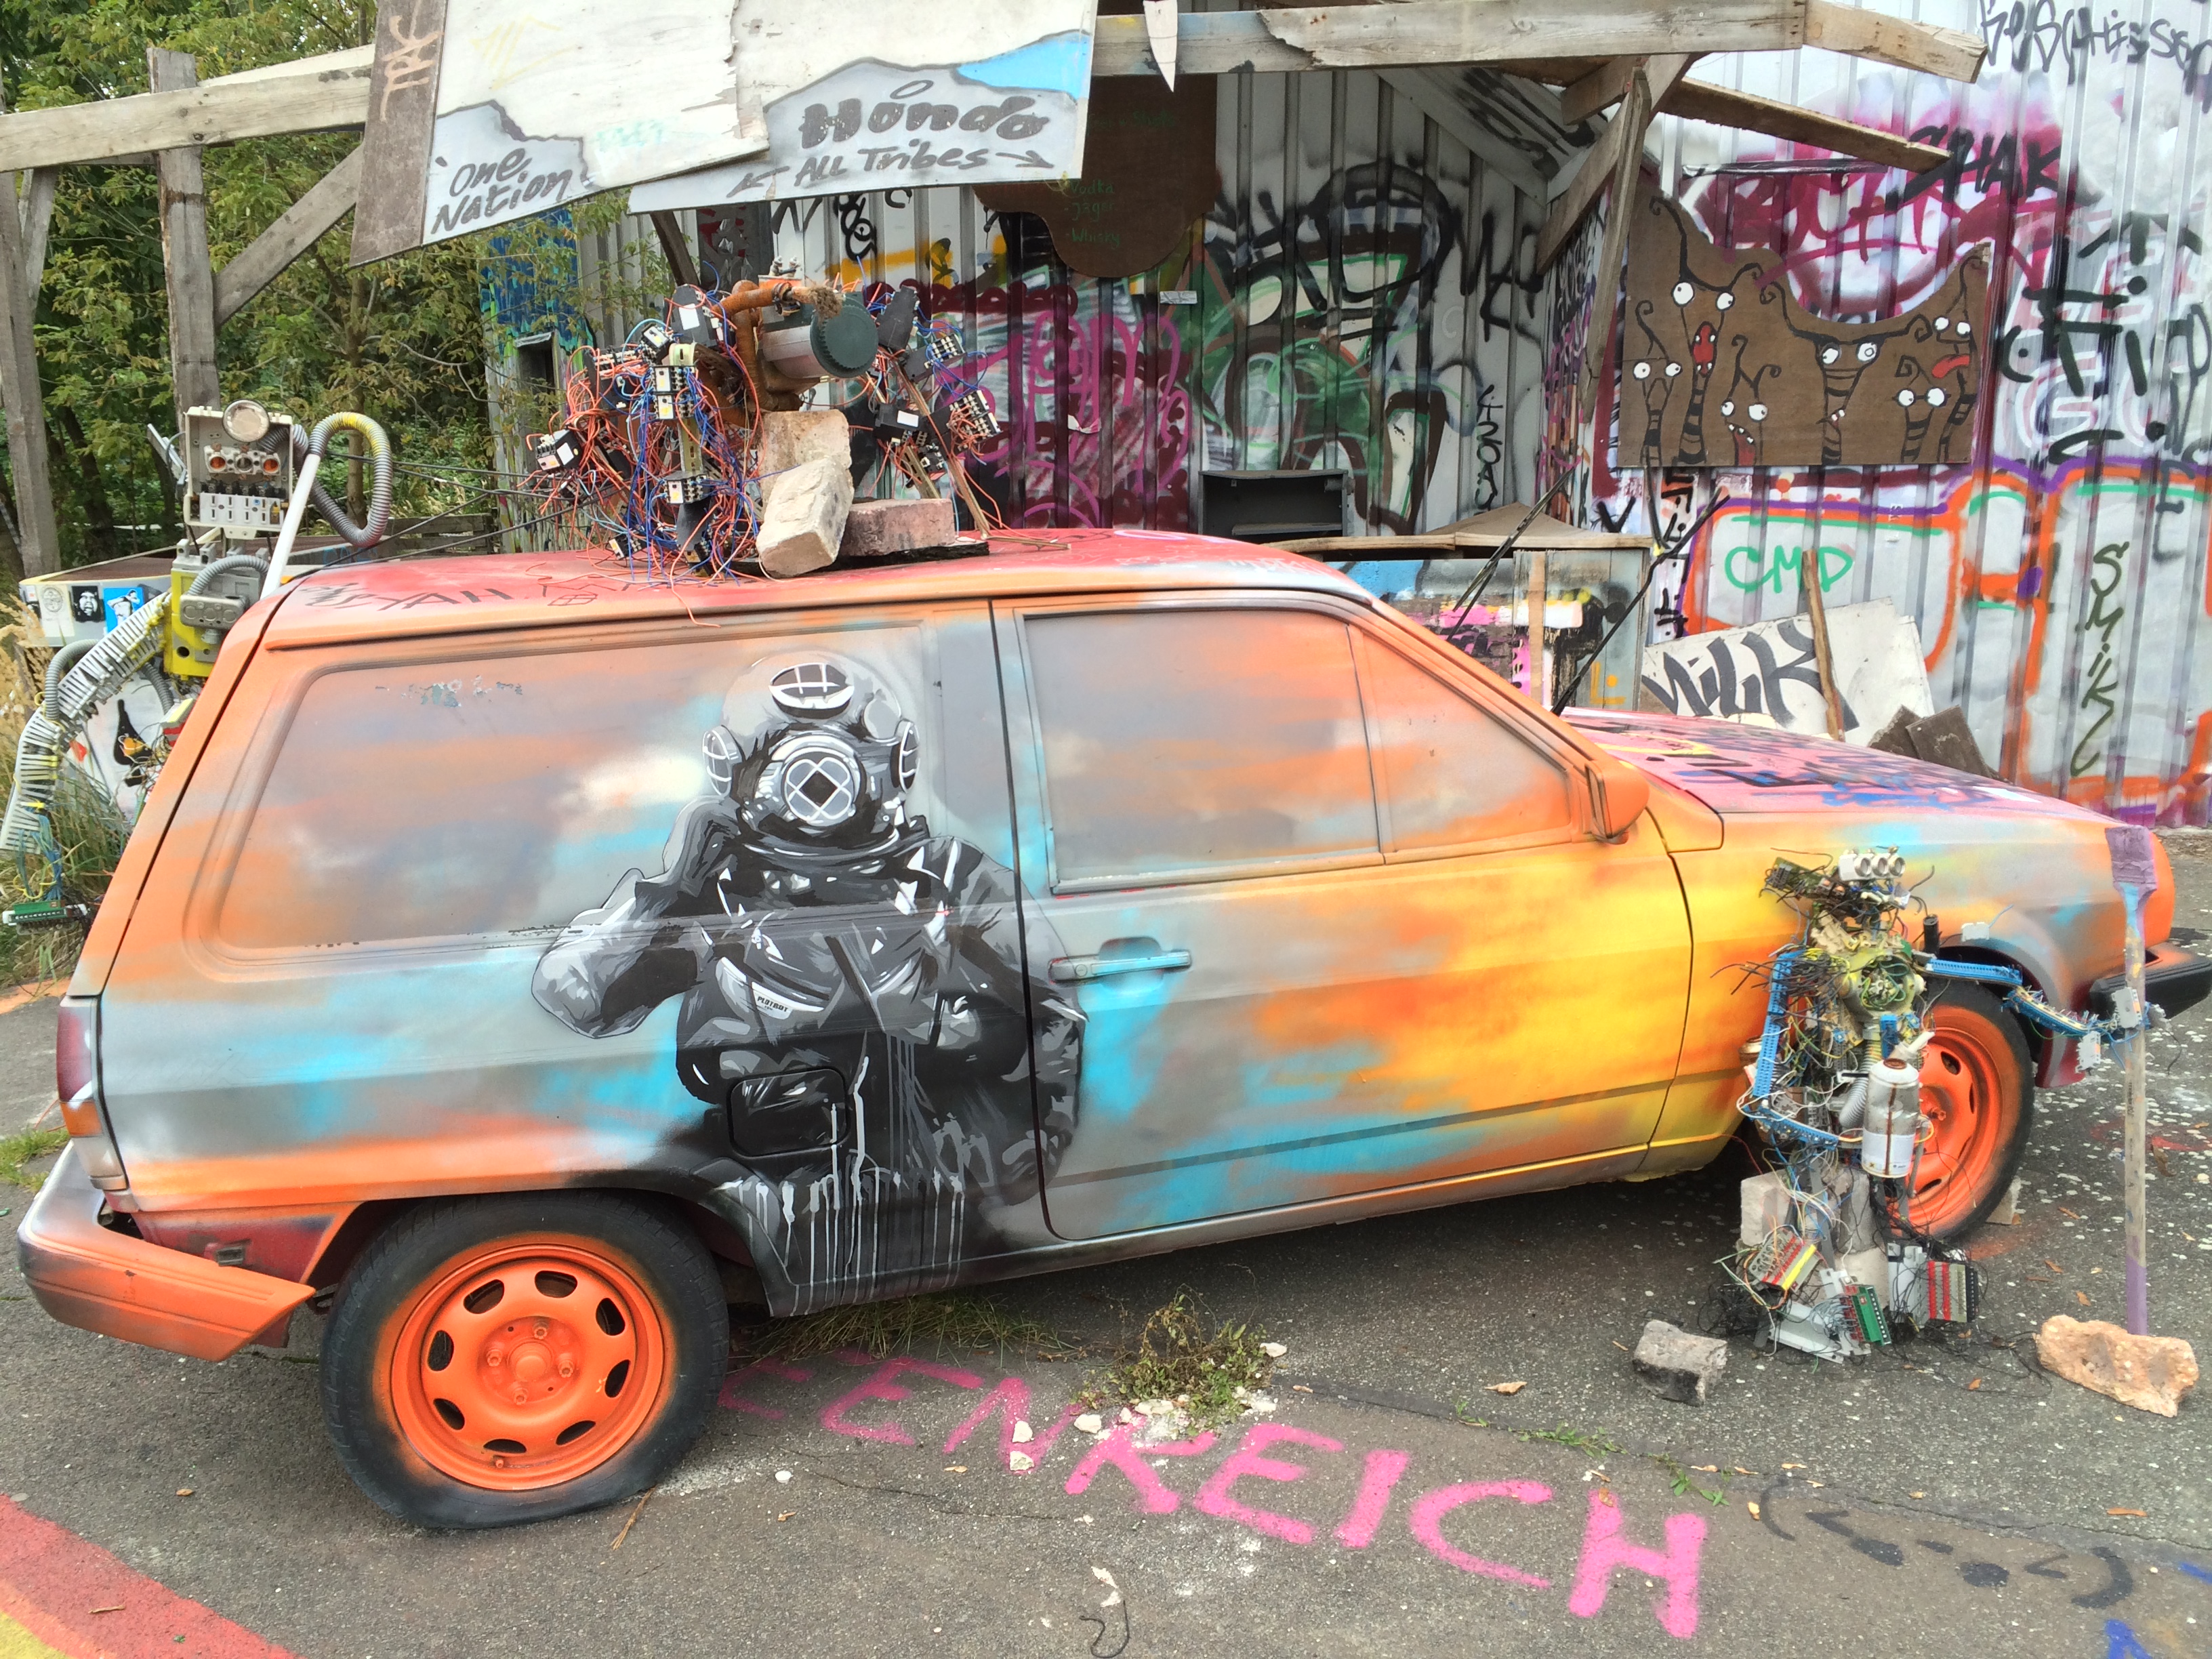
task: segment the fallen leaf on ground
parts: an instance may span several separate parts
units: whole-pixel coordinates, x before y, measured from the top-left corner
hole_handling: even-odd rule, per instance
[[[2079,1304],[2085,1307],[2091,1305],[2090,1298],[2083,1292],[2077,1291],[2075,1294]]]
[[[787,1522],[795,1516],[797,1511],[787,1511],[776,1514],[775,1519],[779,1523]]]
[[[2062,1213],[2070,1218],[2077,1220],[2081,1218],[2079,1215],[2063,1206],[2057,1206]]]
[[[1808,1485],[1813,1487],[1824,1487],[1826,1483],[1808,1479]]]
[[[1613,1341],[1613,1346],[1623,1352],[1633,1352],[1627,1346],[1616,1340]]]
[[[1290,1386],[1293,1391],[1311,1394],[1313,1389],[1306,1385],[1293,1384]]]
[[[95,1607],[88,1610],[91,1614],[103,1614],[124,1610],[124,1604],[114,1604],[107,1606]]]
[[[2045,1258],[2043,1264],[2054,1273],[2063,1273],[2063,1270],[2062,1267],[2054,1261]]]
[[[1924,1498],[1926,1495],[1925,1491],[1914,1491],[1909,1493],[1910,1497],[1916,1499]]]
[[[1747,1510],[1753,1519],[1759,1519],[1761,1515],[1760,1505],[1755,1501],[1747,1501]]]
[[[948,1473],[963,1474],[968,1472],[968,1466],[954,1465],[952,1466],[945,1466],[944,1472]]]
[[[1517,1394],[1526,1387],[1525,1382],[1518,1381],[1511,1381],[1489,1386],[1489,1391],[1509,1396]]]
[[[2093,1267],[2090,1271],[2092,1275],[2100,1274],[2102,1271],[2102,1267]]]
[[[1739,1475],[1750,1476],[1755,1476],[1757,1472],[1741,1466],[1731,1466],[1733,1473]]]
[[[1784,1469],[1802,1469],[1808,1467],[1802,1463],[1795,1462],[1784,1462],[1780,1467]]]
[[[1704,1465],[1702,1466],[1690,1466],[1695,1472],[1708,1473],[1718,1473],[1718,1465]]]
[[[193,1496],[195,1489],[189,1487],[177,1489],[176,1496],[185,1498]]]
[[[2147,1518],[2147,1512],[2138,1509],[2126,1508],[2109,1508],[2106,1512],[2109,1516],[2120,1517]]]
[[[1969,1391],[1978,1390],[1981,1389],[1984,1380],[1978,1376],[1970,1381],[1966,1387]]]

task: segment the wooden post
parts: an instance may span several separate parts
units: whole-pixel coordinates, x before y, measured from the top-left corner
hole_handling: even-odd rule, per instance
[[[1844,741],[1845,729],[1839,690],[1835,679],[1821,578],[1819,548],[1807,549],[1800,562],[1801,584],[1805,592],[1818,669],[1825,702],[1828,735],[1836,741]]]
[[[1553,692],[1545,645],[1544,611],[1547,578],[1547,556],[1544,550],[1529,550],[1526,605],[1528,627],[1528,696],[1542,708],[1549,708]]]
[[[198,147],[161,150],[156,156],[170,327],[170,350],[177,428],[182,431],[185,410],[221,404],[217,369],[213,273],[207,238],[203,170]],[[149,47],[148,58],[154,92],[185,90],[199,84],[195,60],[190,54]]]
[[[0,171],[0,401],[4,401],[21,571],[4,574],[40,575],[58,569],[60,550],[52,492],[42,397],[33,330],[35,301],[29,290],[24,235],[15,173]]]
[[[654,211],[649,216],[665,256],[678,284],[696,287],[699,277],[690,246],[674,211]]]

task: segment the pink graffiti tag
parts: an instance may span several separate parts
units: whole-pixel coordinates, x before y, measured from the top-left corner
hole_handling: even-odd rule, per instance
[[[1054,1424],[1021,1449],[1015,1439],[1016,1424],[1029,1419],[1030,1396],[1026,1384],[1015,1376],[1004,1378],[945,1442],[943,1450],[949,1455],[963,1445],[994,1411],[1000,1415],[1000,1459],[1012,1469],[1012,1455],[1019,1448],[1034,1462],[1040,1464],[1079,1412],[1076,1402],[1066,1404]]]
[[[718,1400],[719,1406],[768,1419],[780,1419],[785,1414],[781,1410],[763,1406],[744,1397],[739,1391],[742,1383],[754,1376],[765,1376],[791,1382],[810,1381],[812,1372],[773,1358],[763,1358],[728,1373]]]
[[[1313,1542],[1314,1530],[1310,1525],[1285,1516],[1243,1504],[1232,1494],[1237,1481],[1249,1477],[1289,1483],[1304,1478],[1304,1466],[1261,1455],[1266,1446],[1279,1443],[1302,1444],[1334,1454],[1345,1449],[1339,1441],[1280,1423],[1261,1423],[1250,1429],[1241,1444],[1206,1480],[1194,1502],[1201,1513],[1238,1522],[1266,1535],[1302,1546]]]
[[[1662,1626],[1672,1636],[1686,1640],[1695,1633],[1698,1620],[1698,1574],[1700,1553],[1707,1526],[1701,1516],[1687,1513],[1671,1515],[1665,1522],[1667,1544],[1663,1552],[1629,1544],[1620,1536],[1625,1518],[1613,1494],[1605,1488],[1590,1492],[1586,1533],[1568,1607],[1577,1618],[1592,1618],[1602,1608],[1614,1570],[1622,1567],[1668,1584],[1665,1604],[1655,1609]]]
[[[1380,1449],[1366,1454],[1361,1484],[1351,1509],[1336,1530],[1335,1536],[1346,1548],[1363,1549],[1370,1547],[1385,1514],[1393,1489],[1411,1461],[1408,1453]]]
[[[1408,1520],[1412,1534],[1437,1558],[1465,1571],[1535,1588],[1548,1588],[1550,1580],[1462,1551],[1443,1537],[1441,1524],[1444,1516],[1466,1505],[1493,1498],[1510,1498],[1525,1505],[1548,1502],[1553,1495],[1549,1487],[1539,1482],[1511,1480],[1500,1482],[1466,1483],[1443,1487],[1425,1493],[1415,1501]]]
[[[1140,1449],[1132,1443],[1127,1425],[1118,1425],[1094,1445],[1070,1474],[1064,1489],[1071,1496],[1085,1492],[1098,1473],[1109,1464],[1124,1474],[1137,1492],[1140,1509],[1148,1514],[1171,1514],[1180,1506],[1180,1496],[1165,1486],[1145,1459],[1155,1456],[1196,1456],[1211,1449],[1217,1437],[1210,1431],[1189,1441],[1147,1444]]]
[[[866,1380],[826,1407],[819,1419],[822,1428],[852,1437],[903,1445],[917,1443],[894,1422],[872,1425],[847,1422],[845,1413],[870,1400],[894,1403],[908,1398],[910,1391],[896,1383],[896,1377],[908,1373],[925,1375],[963,1389],[974,1389],[982,1387],[982,1378],[970,1372],[904,1357],[885,1360]]]

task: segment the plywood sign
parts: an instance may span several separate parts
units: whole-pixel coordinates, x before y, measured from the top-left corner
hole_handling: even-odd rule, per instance
[[[544,8],[517,0],[385,0],[380,8],[361,191],[351,253],[356,264],[548,210],[605,189],[766,149],[758,100],[746,101],[732,58],[728,9],[664,0],[614,9]]]
[[[1082,170],[1096,0],[977,0],[896,23],[890,13],[855,9],[840,14],[820,0],[738,0],[734,21],[738,82],[764,106],[767,153],[644,185],[630,192],[633,213],[872,191],[1073,177]]]
[[[999,185],[979,191],[979,201],[995,212],[1029,212],[1043,219],[1060,260],[1077,272],[1095,277],[1119,278],[1149,271],[1188,244],[1191,224],[1212,209],[1221,185],[1215,157],[1216,83],[1213,76],[1185,76],[1173,90],[1155,76],[1115,77],[1100,83],[1091,93],[1082,176],[1058,183]]]
[[[1742,628],[1697,634],[1645,647],[1641,672],[1650,706],[1678,714],[1770,723],[1799,733],[1826,733],[1825,693],[1809,622],[1804,616],[1791,616]],[[1923,717],[1934,708],[1917,626],[1885,599],[1829,608],[1830,659],[1838,681],[1847,740],[1864,744],[1902,708]]]
[[[728,0],[547,10],[518,0],[387,0],[380,6],[352,258],[356,264],[530,215],[611,188],[666,180],[632,199],[635,211],[928,185],[1069,176],[1080,170],[1094,14],[1090,0],[982,0],[931,14],[925,27],[899,27],[885,15],[811,0]]]
[[[1631,230],[1620,383],[1619,454],[1621,466],[1887,465],[1962,463],[1970,459],[1984,362],[1986,266],[1979,250],[1962,259],[1937,294],[1919,307],[1879,321],[1845,323],[1814,317],[1796,304],[1780,273],[1781,256],[1768,250],[1720,250],[1702,235],[1679,205],[1655,191],[1644,198]]]

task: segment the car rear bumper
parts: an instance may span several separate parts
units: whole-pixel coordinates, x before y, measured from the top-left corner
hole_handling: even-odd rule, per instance
[[[2204,1000],[2212,992],[2212,961],[2171,945],[2151,945],[2146,952],[2145,1000],[2162,1009],[2168,1017],[2175,1016]],[[2126,984],[2124,974],[2116,974],[2097,980],[2091,988],[2090,1009],[2100,1017],[2109,1017],[2112,1012],[2114,994]]]
[[[278,1328],[293,1310],[314,1293],[313,1286],[189,1255],[99,1224],[104,1196],[84,1173],[73,1144],[64,1152],[17,1231],[18,1257],[32,1292],[48,1314],[64,1323],[179,1354],[213,1360],[225,1358],[246,1343]]]

